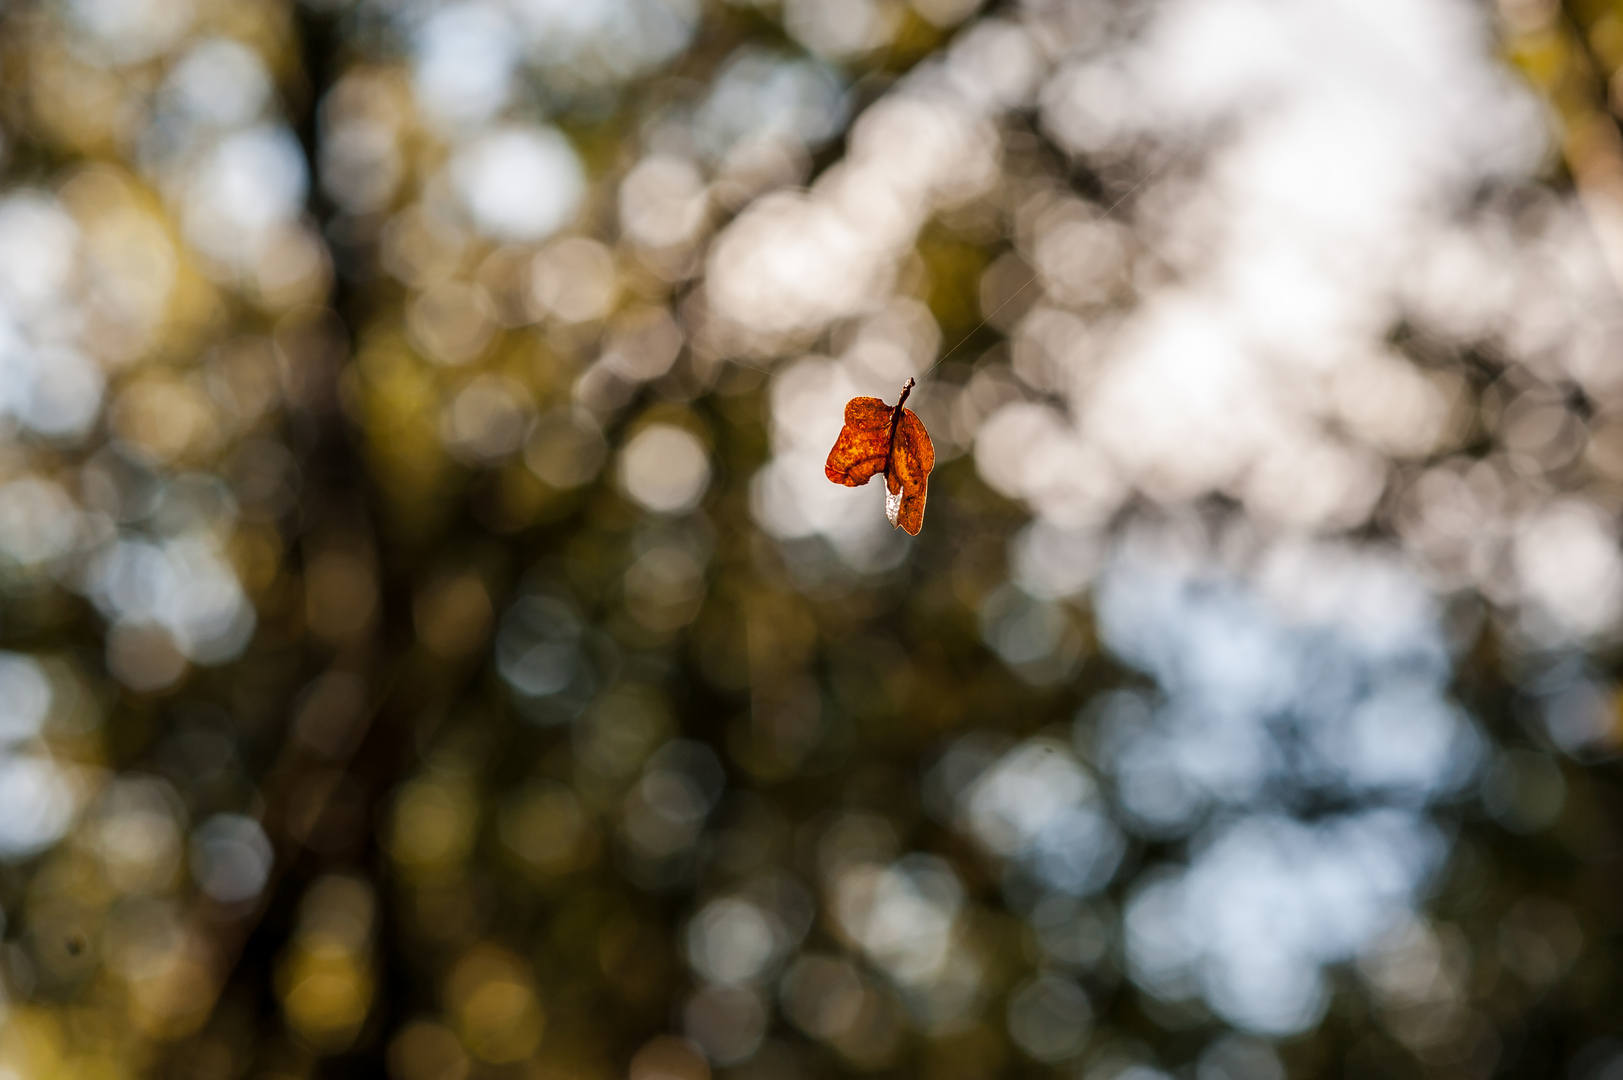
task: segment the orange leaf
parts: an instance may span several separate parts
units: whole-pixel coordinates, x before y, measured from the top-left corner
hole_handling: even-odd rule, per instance
[[[824,471],[831,482],[854,487],[866,484],[873,476],[883,473],[887,483],[886,513],[891,523],[915,536],[921,530],[929,475],[935,463],[933,445],[922,421],[903,405],[916,381],[908,379],[894,408],[873,397],[855,397],[846,404],[843,427],[828,457]]]

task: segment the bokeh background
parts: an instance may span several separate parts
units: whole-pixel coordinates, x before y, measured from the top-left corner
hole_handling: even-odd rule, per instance
[[[489,0],[9,0],[0,25],[0,1078],[668,1080],[1059,1076],[1088,1080],[1623,1076],[1623,715],[1619,709],[1623,478],[1623,5],[1593,0]],[[894,394],[909,375],[939,458],[922,536],[887,527],[879,487],[841,489],[821,475],[847,397]]]

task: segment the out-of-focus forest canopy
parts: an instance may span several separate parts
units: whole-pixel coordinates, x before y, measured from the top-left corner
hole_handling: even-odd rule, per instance
[[[0,1079],[662,1080],[1058,1076],[1089,1080],[1623,1077],[1623,721],[1618,690],[1623,494],[1623,6],[1598,0],[1006,0],[9,0],[0,19]],[[849,397],[894,399],[907,378],[936,450],[927,524],[916,540],[887,526],[881,484],[847,490],[822,474]]]

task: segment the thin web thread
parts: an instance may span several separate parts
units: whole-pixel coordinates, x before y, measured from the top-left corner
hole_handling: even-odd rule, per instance
[[[919,374],[918,379],[922,379],[953,354],[993,320],[1001,311],[1012,303],[1042,275],[1040,270],[1034,272],[1031,277],[988,314],[974,327],[960,338],[958,342],[942,354]],[[1176,157],[1177,151],[1172,151],[1121,195],[1103,212],[1103,217],[1109,217],[1132,195],[1157,175]]]
[[[955,353],[1041,277],[1041,270],[1034,272],[1027,280],[975,326],[961,337],[954,345],[939,356],[915,377],[921,382],[932,371]],[[1161,172],[1180,153],[1176,149],[1169,152],[1126,191],[1104,210],[1102,217],[1109,217],[1131,196]],[[727,361],[770,375],[774,369],[730,356]]]

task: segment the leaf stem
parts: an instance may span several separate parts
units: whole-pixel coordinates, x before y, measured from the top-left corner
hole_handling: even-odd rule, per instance
[[[917,382],[913,377],[909,377],[902,389],[897,403],[893,410],[890,426],[888,450],[886,458],[885,475],[888,490],[889,490],[895,454],[896,437],[905,402]]]

